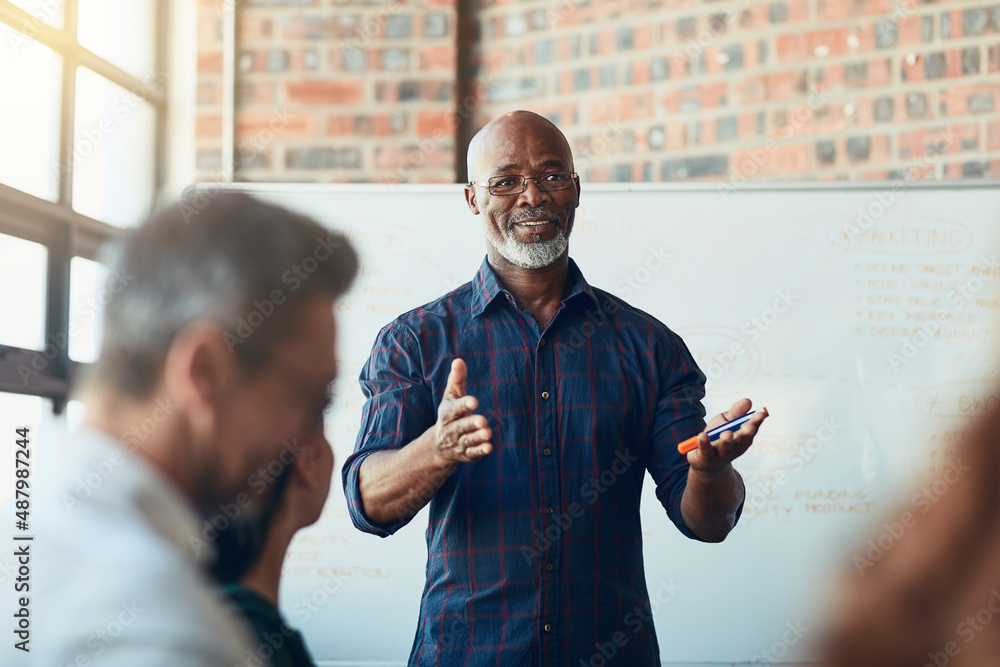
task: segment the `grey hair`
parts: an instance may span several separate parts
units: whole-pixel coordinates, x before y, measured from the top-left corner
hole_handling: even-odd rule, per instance
[[[108,290],[113,283],[119,288],[105,308],[101,354],[95,368],[95,379],[137,399],[148,397],[158,381],[171,343],[182,330],[199,322],[219,325],[231,350],[250,372],[262,365],[274,343],[294,329],[299,304],[313,296],[336,299],[348,290],[358,270],[358,256],[344,235],[325,228],[311,218],[238,192],[197,193],[160,211],[110,249],[112,272]]]

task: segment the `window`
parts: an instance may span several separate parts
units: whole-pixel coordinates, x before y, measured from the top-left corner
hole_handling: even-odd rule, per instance
[[[100,283],[106,272],[95,261],[98,247],[147,215],[162,184],[165,116],[164,36],[159,27],[168,25],[165,0],[0,0],[0,168],[0,307],[5,315],[0,323],[0,392],[7,396],[15,394],[47,398],[58,412],[63,410],[77,366],[94,361],[99,344]]]

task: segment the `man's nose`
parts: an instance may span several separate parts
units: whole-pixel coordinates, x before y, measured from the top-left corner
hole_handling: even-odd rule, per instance
[[[525,191],[520,195],[523,202],[530,206],[535,206],[550,200],[550,193],[539,188],[535,180],[526,178]]]

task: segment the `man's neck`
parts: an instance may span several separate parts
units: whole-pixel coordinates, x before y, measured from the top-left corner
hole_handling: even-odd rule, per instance
[[[502,286],[513,295],[519,307],[527,309],[531,312],[542,328],[546,327],[558,310],[569,289],[567,282],[569,263],[568,253],[549,266],[538,269],[527,269],[514,265],[491,248],[489,252],[489,262]]]
[[[197,504],[195,482],[197,475],[193,454],[188,445],[190,438],[180,431],[179,421],[172,415],[164,411],[155,400],[137,402],[116,392],[100,387],[92,387],[85,396],[86,412],[83,422],[84,426],[103,433],[120,442],[170,480],[191,503]],[[144,427],[147,422],[155,422],[156,428],[150,430]]]
[[[241,580],[241,584],[256,592],[277,607],[281,573],[287,550],[297,529],[292,522],[279,511],[275,515],[274,519],[268,530],[263,550],[255,563]]]

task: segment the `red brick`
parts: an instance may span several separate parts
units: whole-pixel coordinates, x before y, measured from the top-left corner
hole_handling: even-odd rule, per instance
[[[636,86],[646,84],[650,82],[650,65],[648,60],[644,59],[633,61],[632,65],[633,77],[632,84]]]
[[[859,2],[855,0],[817,0],[816,8],[817,20],[827,21],[866,15],[873,15],[890,13],[893,9],[892,0],[870,0]]]
[[[452,140],[442,140],[436,141],[425,139],[426,145],[402,145],[396,142],[376,147],[373,162],[376,169],[417,172],[426,168],[443,167],[451,167],[454,161],[453,144]]]
[[[442,111],[421,111],[416,114],[416,125],[417,135],[423,137],[435,137],[450,136],[454,135],[455,125],[455,113],[451,110],[446,110]]]
[[[239,16],[238,31],[239,40],[243,43],[250,41],[256,41],[269,39],[272,35],[273,24],[271,18],[256,16]]]
[[[923,44],[922,29],[922,16],[911,16],[902,19],[898,22],[899,42],[899,46],[908,46]]]
[[[314,114],[304,113],[255,113],[239,112],[236,118],[236,135],[238,139],[249,137],[258,137],[269,132],[273,133],[276,138],[308,138],[317,136],[317,120]]]
[[[989,151],[1000,151],[1000,119],[987,124],[986,128],[987,142],[986,149]]]
[[[633,38],[633,46],[635,50],[652,48],[652,26],[648,24],[635,26]]]
[[[625,121],[651,117],[653,112],[652,93],[647,93],[622,94],[592,101],[589,105],[587,116],[591,124],[601,124],[616,121]]]
[[[802,176],[809,173],[810,155],[810,146],[806,144],[777,145],[773,151],[763,145],[749,149],[737,151],[731,161],[731,168],[735,174],[752,178],[758,178],[762,175],[787,175]]]
[[[837,56],[846,54],[849,50],[847,39],[851,29],[845,27],[825,30],[782,35],[776,38],[776,50],[778,59],[785,62],[817,59],[816,49],[822,46],[829,49],[828,56]]]
[[[346,114],[335,114],[328,117],[327,121],[326,132],[327,136],[336,137],[350,136],[354,133],[353,126],[354,115]]]
[[[197,115],[195,123],[195,136],[200,139],[221,137],[222,131],[222,119],[220,115]]]
[[[758,137],[757,128],[757,113],[745,113],[738,115],[737,123],[738,128],[736,137],[740,140],[746,140]]]
[[[211,51],[207,52],[199,52],[197,59],[197,70],[199,74],[208,73],[222,73],[223,67],[223,55],[222,51]]]
[[[337,105],[360,104],[363,98],[363,82],[359,79],[342,79],[337,81],[321,80],[307,80],[290,82],[286,83],[285,88],[288,101],[295,104]]]
[[[750,104],[768,101],[776,101],[792,99],[803,96],[807,93],[806,72],[799,70],[794,70],[750,77],[737,86],[737,97],[735,101],[739,104]]]
[[[947,117],[969,114],[968,101],[971,95],[993,92],[994,100],[994,110],[1000,110],[1000,81],[992,81],[994,82],[962,85],[954,85],[940,92],[940,101],[945,107]]]
[[[441,46],[429,46],[421,47],[418,51],[420,66],[421,71],[438,71],[443,70],[454,71],[456,66],[456,48],[451,45],[445,45]]]

